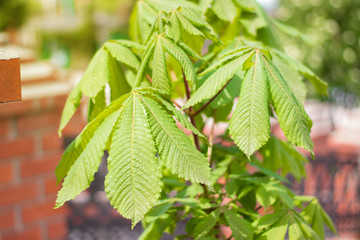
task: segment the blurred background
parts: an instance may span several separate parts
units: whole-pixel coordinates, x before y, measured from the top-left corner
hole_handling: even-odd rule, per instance
[[[66,146],[81,130],[86,124],[86,101],[63,132],[63,138],[58,138],[57,131],[63,106],[70,91],[81,77],[94,52],[109,38],[127,38],[128,20],[135,0],[0,0],[0,47],[15,52],[20,56],[23,100],[19,102],[0,104],[0,239],[136,239],[141,232],[141,226],[137,226],[134,231],[130,231],[130,223],[121,217],[109,204],[103,191],[103,179],[106,173],[106,165],[102,164],[90,189],[61,209],[53,210],[57,190],[54,170]],[[314,123],[312,134],[315,145],[316,160],[307,165],[308,177],[299,183],[294,183],[293,188],[297,194],[316,195],[333,219],[340,234],[339,238],[328,233],[328,239],[360,239],[360,109],[359,105],[360,87],[360,0],[259,0],[268,13],[274,17],[279,28],[284,27],[283,22],[300,30],[307,37],[290,36],[279,33],[287,53],[301,61],[311,68],[329,84],[329,98],[323,98],[310,91],[305,106]],[[275,135],[281,136],[281,130],[273,125]],[[169,236],[163,239],[173,239]]]

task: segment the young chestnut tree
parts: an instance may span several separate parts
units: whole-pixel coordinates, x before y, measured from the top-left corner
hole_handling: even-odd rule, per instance
[[[56,202],[56,208],[75,197],[89,186],[97,171],[104,151],[108,151],[108,173],[105,180],[105,191],[112,205],[123,216],[131,220],[134,227],[141,220],[145,231],[139,239],[160,239],[164,232],[173,233],[178,221],[186,222],[186,233],[175,238],[214,239],[283,239],[325,239],[324,223],[335,233],[335,227],[315,197],[297,196],[288,188],[289,182],[285,176],[290,175],[299,180],[306,175],[304,165],[307,161],[293,146],[299,146],[313,154],[313,143],[310,136],[312,122],[303,107],[306,91],[301,75],[311,81],[320,94],[326,94],[328,86],[304,65],[285,54],[276,33],[281,30],[293,34],[300,34],[295,29],[282,25],[281,29],[274,29],[274,21],[252,0],[202,0],[197,3],[183,0],[140,0],[136,4],[130,19],[130,34],[133,40],[110,40],[99,49],[91,61],[84,76],[71,93],[64,108],[59,134],[69,121],[78,107],[83,96],[89,97],[88,124],[81,133],[67,148],[55,172],[58,182],[64,181]],[[277,119],[288,140],[283,142],[270,134],[270,117]],[[228,130],[214,140],[214,125],[219,122],[228,122]],[[203,131],[205,124],[211,129],[206,137]],[[231,230],[231,235],[222,230],[227,225]],[[188,136],[183,132],[185,128],[193,133]],[[109,99],[105,93],[107,86],[110,90]]]

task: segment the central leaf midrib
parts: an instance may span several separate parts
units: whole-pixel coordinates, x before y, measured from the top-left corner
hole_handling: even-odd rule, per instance
[[[135,199],[134,179],[133,164],[133,143],[134,133],[135,123],[135,119],[136,101],[135,103],[136,98],[134,94],[133,99],[133,119],[132,126],[131,143],[130,161],[131,172],[131,176],[132,192],[133,208],[133,215],[134,219],[136,218],[136,214]]]
[[[251,107],[249,119],[249,128],[248,137],[250,140],[247,145],[248,149],[247,150],[249,151],[251,147],[252,138],[251,134],[252,130],[252,117],[254,113],[253,109],[254,97],[255,84],[256,78],[257,69],[257,65],[259,50],[256,50],[255,56],[254,71],[252,82],[253,83],[252,85],[251,102]]]

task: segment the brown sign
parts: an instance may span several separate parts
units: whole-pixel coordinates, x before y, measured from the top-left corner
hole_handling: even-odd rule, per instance
[[[0,49],[0,103],[5,102],[17,101],[21,100],[21,91],[20,68],[20,59],[16,54]]]

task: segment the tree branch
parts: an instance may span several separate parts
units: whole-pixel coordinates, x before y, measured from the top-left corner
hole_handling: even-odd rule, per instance
[[[186,94],[187,100],[190,99],[191,95],[190,93],[191,91],[185,75],[183,70],[182,72],[184,83]],[[193,134],[195,145],[198,151],[201,151],[200,146],[199,138],[194,132]],[[207,198],[209,198],[209,192],[207,187],[205,184],[201,184],[202,187],[204,192],[204,196]],[[191,114],[188,114],[190,118],[190,120],[194,127],[196,128],[196,122],[194,116],[191,115]],[[192,106],[191,108],[190,106],[189,111],[191,113],[193,110]]]
[[[148,75],[145,76],[148,81],[152,84],[153,83],[152,78]]]
[[[207,102],[199,109],[196,111],[195,112],[191,111],[190,112],[191,114],[189,115],[194,116],[195,116],[205,109],[220,93],[224,90],[226,86],[230,83],[231,79],[220,89],[220,91]]]

